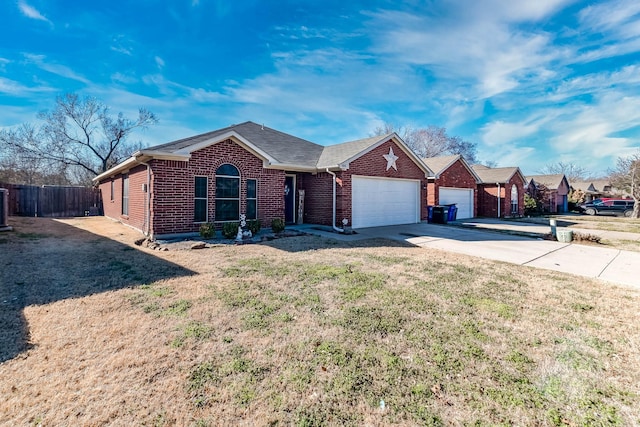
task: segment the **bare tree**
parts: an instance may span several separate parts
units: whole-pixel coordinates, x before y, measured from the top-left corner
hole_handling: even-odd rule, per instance
[[[66,166],[53,164],[49,161],[25,148],[33,145],[39,137],[38,130],[28,123],[13,129],[0,131],[0,181],[11,183],[35,185],[48,184],[61,185],[70,184],[67,174]]]
[[[582,167],[570,162],[566,163],[561,161],[556,163],[546,165],[537,172],[544,175],[551,174],[564,174],[569,182],[583,181],[587,179],[590,175],[587,170]]]
[[[610,172],[610,179],[612,186],[629,192],[635,201],[632,214],[632,218],[640,218],[640,148],[636,153],[627,157],[620,157],[617,159],[616,168]]]
[[[419,156],[425,158],[447,155],[460,154],[470,163],[477,163],[476,153],[477,148],[475,143],[464,141],[461,137],[448,135],[445,128],[431,125],[426,128],[414,128],[403,126],[397,126],[390,123],[385,123],[384,125],[375,129],[373,135],[384,135],[395,131],[411,149]]]
[[[138,117],[134,119],[125,118],[121,112],[115,116],[110,115],[108,107],[100,101],[91,97],[80,98],[77,94],[67,94],[57,98],[55,108],[51,111],[41,112],[38,117],[45,123],[39,128],[33,128],[27,137],[19,131],[0,131],[0,142],[7,145],[33,159],[38,159],[49,164],[55,164],[72,175],[74,179],[83,181],[104,172],[130,155],[137,145],[127,142],[128,136],[137,128],[144,128],[157,122],[156,115],[140,107]]]

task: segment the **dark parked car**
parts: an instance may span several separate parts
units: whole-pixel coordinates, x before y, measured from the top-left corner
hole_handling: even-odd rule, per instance
[[[612,215],[630,217],[633,211],[634,205],[634,201],[629,199],[596,199],[591,202],[579,205],[580,209],[586,214],[591,215]]]

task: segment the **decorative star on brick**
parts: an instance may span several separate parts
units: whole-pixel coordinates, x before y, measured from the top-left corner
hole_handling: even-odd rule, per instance
[[[387,165],[386,170],[389,170],[392,166],[397,172],[397,168],[396,161],[399,157],[394,154],[392,147],[390,147],[389,154],[386,154],[382,156],[387,160]]]

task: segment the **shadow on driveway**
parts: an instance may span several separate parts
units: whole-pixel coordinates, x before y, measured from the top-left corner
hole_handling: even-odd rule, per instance
[[[23,313],[25,306],[46,304],[66,299],[82,297],[98,293],[151,283],[163,279],[194,275],[194,272],[112,239],[77,228],[49,218],[16,218],[12,223],[14,231],[0,234],[0,363],[12,359],[29,348],[29,326]]]

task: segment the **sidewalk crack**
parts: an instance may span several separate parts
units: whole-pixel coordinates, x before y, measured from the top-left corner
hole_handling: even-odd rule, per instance
[[[618,250],[617,254],[612,258],[598,274],[596,277],[600,278],[601,276],[606,270],[617,258],[621,253],[623,251],[619,250]]]
[[[521,264],[521,265],[525,266],[530,263],[542,258],[543,258],[548,255],[556,252],[569,246],[571,244],[565,244],[565,245],[551,251],[545,253],[539,256],[525,262]]]

